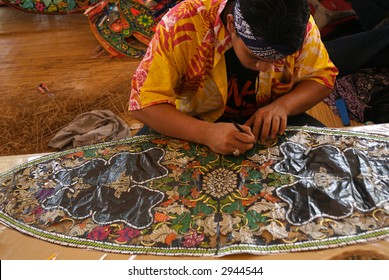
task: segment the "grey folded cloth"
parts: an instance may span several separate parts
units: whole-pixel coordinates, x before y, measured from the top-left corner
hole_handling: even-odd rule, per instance
[[[109,110],[93,110],[93,111],[81,114],[74,119],[70,124],[58,132],[50,141],[48,145],[50,147],[61,149],[66,146],[71,144],[74,148],[112,140],[113,141],[127,138],[132,136],[130,129],[123,120]]]

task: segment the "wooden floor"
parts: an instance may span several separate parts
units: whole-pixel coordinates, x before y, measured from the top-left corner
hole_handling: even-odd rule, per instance
[[[103,84],[111,80],[119,74],[128,73],[129,78],[140,61],[128,59],[111,59],[107,54],[97,58],[92,58],[90,54],[99,44],[92,33],[86,17],[82,14],[66,15],[42,15],[27,13],[5,6],[0,6],[0,77],[2,87],[12,87],[22,85],[29,87],[35,87],[42,82],[49,84],[58,81],[66,81],[69,87],[79,89],[94,87],[98,84]]]
[[[92,89],[115,81],[115,77],[127,75],[129,80],[141,60],[128,58],[112,59],[106,54],[96,58],[91,57],[91,52],[99,45],[90,29],[87,19],[83,14],[63,15],[42,15],[27,13],[5,6],[0,6],[0,97],[15,89],[34,89],[41,83],[51,86],[61,84],[61,88],[68,88],[75,91]],[[334,115],[327,105],[322,103],[308,112],[329,127],[342,127],[340,119]],[[26,98],[21,93],[20,99]],[[355,121],[351,125],[359,125]]]

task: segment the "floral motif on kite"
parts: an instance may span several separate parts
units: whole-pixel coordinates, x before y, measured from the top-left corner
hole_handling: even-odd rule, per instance
[[[284,136],[265,144],[258,144],[244,155],[236,156],[223,156],[214,153],[204,146],[179,140],[157,136],[135,137],[121,141],[90,146],[54,154],[16,168],[0,176],[0,218],[2,222],[33,236],[64,245],[123,253],[208,256],[241,253],[264,253],[286,252],[340,246],[389,236],[388,170],[389,142],[388,138],[323,129],[296,128],[288,130]]]

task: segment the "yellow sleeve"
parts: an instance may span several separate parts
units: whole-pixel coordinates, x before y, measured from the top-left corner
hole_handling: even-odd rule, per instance
[[[327,51],[321,39],[320,31],[314,21],[313,17],[311,16],[309,21],[307,31],[310,34],[307,34],[304,44],[296,60],[295,65],[296,69],[295,74],[295,83],[304,80],[313,80],[329,88],[333,88],[338,71],[338,70],[330,59]]]
[[[157,104],[164,103],[175,104],[176,97],[174,91],[175,85],[178,83],[179,77],[175,63],[174,51],[172,51],[172,39],[169,32],[162,26],[158,25],[156,32],[150,43],[147,51],[143,59],[137,69],[132,79],[129,110],[135,110]]]

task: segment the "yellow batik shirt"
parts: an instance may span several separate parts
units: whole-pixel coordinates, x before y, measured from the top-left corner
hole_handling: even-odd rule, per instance
[[[129,109],[136,110],[157,104],[166,103],[175,105],[177,109],[190,115],[212,122],[218,119],[223,113],[227,98],[227,73],[224,54],[232,46],[229,34],[219,17],[228,0],[190,0],[181,2],[175,6],[161,19],[154,36],[142,61],[133,76]],[[302,48],[295,53],[272,65],[268,71],[260,73],[260,77],[256,99],[258,107],[290,91],[296,83],[305,80],[313,80],[329,88],[333,88],[338,70],[330,60],[327,52],[321,40],[319,31],[311,15]]]

